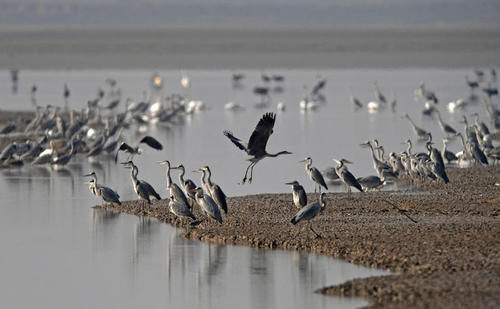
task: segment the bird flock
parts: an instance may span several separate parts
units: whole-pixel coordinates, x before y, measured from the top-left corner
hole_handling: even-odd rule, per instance
[[[128,98],[123,101],[116,79],[106,79],[104,88],[99,88],[95,97],[90,98],[86,107],[79,111],[70,109],[70,89],[66,83],[63,87],[63,108],[54,105],[40,106],[36,98],[37,86],[31,87],[31,101],[35,110],[35,116],[20,133],[12,122],[8,124],[0,131],[1,136],[21,136],[26,139],[17,139],[4,147],[0,154],[0,166],[4,168],[18,167],[28,163],[34,166],[49,166],[54,169],[63,168],[77,157],[85,156],[90,160],[107,157],[129,170],[132,186],[143,210],[147,210],[153,199],[161,200],[161,196],[149,182],[139,178],[139,168],[134,162],[134,157],[144,152],[141,145],[148,145],[152,150],[163,151],[163,144],[151,135],[145,135],[136,142],[126,142],[121,132],[134,127],[140,131],[142,126],[152,123],[162,126],[175,126],[185,115],[205,108],[203,102],[189,99],[186,94],[172,94],[161,100],[146,97],[141,101],[135,102]],[[425,143],[426,152],[413,152],[414,143],[410,138],[400,143],[406,145],[406,150],[389,152],[386,157],[384,146],[376,139],[361,142],[360,147],[367,148],[376,174],[356,178],[348,167],[352,162],[345,158],[333,159],[336,165],[323,171],[313,166],[313,159],[309,156],[298,162],[305,163],[305,173],[314,186],[314,193],[318,192],[318,201],[309,203],[305,188],[296,180],[287,182],[292,188],[292,201],[299,210],[290,222],[294,224],[314,218],[326,207],[326,196],[322,189],[329,190],[328,185],[336,182],[344,185],[348,194],[348,198],[352,198],[351,187],[361,192],[379,189],[399,178],[408,178],[411,182],[422,181],[438,181],[446,184],[450,182],[447,173],[449,168],[494,164],[500,160],[500,146],[494,144],[500,140],[500,111],[493,103],[493,97],[498,95],[498,90],[493,86],[496,81],[496,72],[493,68],[488,74],[480,70],[475,70],[476,80],[464,77],[471,96],[446,105],[449,111],[463,110],[468,105],[482,103],[490,119],[490,126],[482,122],[478,113],[473,113],[474,123],[470,124],[467,115],[463,115],[464,132],[444,122],[438,107],[440,102],[437,95],[422,82],[414,92],[417,101],[422,100],[424,104],[422,115],[435,118],[443,133],[442,148],[438,149],[431,132],[421,127],[406,113],[400,117],[408,121],[418,143]],[[196,221],[193,209],[198,206],[204,215],[220,224],[229,211],[226,194],[212,179],[212,172],[209,166],[203,166],[193,171],[201,174],[200,185],[186,178],[186,169],[182,164],[174,165],[168,160],[156,163],[166,168],[166,189],[170,196],[168,206],[171,213],[178,217]],[[276,113],[266,111],[259,120],[246,143],[228,130],[221,132],[229,141],[249,156],[248,163],[241,184],[252,183],[254,168],[263,158],[274,158],[293,153],[285,150],[270,154],[266,149],[276,123]],[[285,76],[261,73],[262,84],[253,87],[253,93],[261,98],[256,108],[268,107],[271,94],[284,91]],[[323,92],[327,82],[326,78],[318,77],[310,92],[304,87],[306,94],[299,104],[301,110],[309,111],[326,102]],[[89,192],[106,203],[121,204],[120,197],[116,191],[98,182],[97,174],[93,171],[83,176],[88,177]],[[365,104],[368,111],[381,111],[388,106],[396,113],[396,96],[390,102],[375,81],[375,99]],[[232,86],[236,89],[242,88],[245,75],[241,73],[232,73]],[[151,91],[161,90],[164,81],[156,72],[151,79]],[[458,152],[451,152],[447,147],[452,139],[459,139],[464,149]],[[363,102],[351,94],[350,100],[356,111],[364,107]],[[181,80],[182,87],[188,92],[191,85],[189,77],[184,73]],[[179,170],[177,185],[170,174]],[[16,71],[11,74],[16,84],[20,73]],[[284,111],[284,103],[279,101],[278,110]],[[124,110],[118,110],[122,100],[125,105]],[[321,236],[309,225],[310,229],[317,237]],[[235,110],[237,105],[233,103],[230,108]],[[477,94],[480,89],[484,95]]]

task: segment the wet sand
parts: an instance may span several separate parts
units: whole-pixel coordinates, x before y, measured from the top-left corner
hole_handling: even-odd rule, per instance
[[[422,307],[443,308],[484,308],[497,306],[500,301],[500,248],[499,244],[500,226],[498,218],[500,211],[500,165],[495,166],[450,170],[449,175],[451,183],[447,185],[436,183],[421,183],[417,185],[421,191],[354,193],[350,199],[346,194],[329,194],[325,211],[312,221],[313,229],[323,237],[317,239],[304,222],[294,226],[289,222],[297,210],[293,204],[291,194],[265,194],[228,198],[229,214],[225,216],[222,226],[209,219],[194,227],[188,220],[175,218],[168,210],[168,200],[155,201],[143,211],[142,202],[128,201],[121,206],[115,205],[96,206],[112,210],[143,216],[153,217],[184,229],[182,235],[187,238],[216,243],[242,245],[261,248],[295,250],[327,255],[361,265],[394,271],[394,275],[351,280],[341,285],[323,288],[315,292],[331,295],[365,297],[374,307],[395,308]],[[195,206],[194,214],[199,218],[205,218]]]
[[[397,68],[401,67],[436,68],[461,68],[498,66],[500,49],[500,27],[437,26],[424,27],[398,26],[372,27],[362,26],[279,28],[253,27],[95,27],[1,27],[0,32],[0,68],[41,69],[188,69],[257,69],[312,69],[319,70],[327,68]]]

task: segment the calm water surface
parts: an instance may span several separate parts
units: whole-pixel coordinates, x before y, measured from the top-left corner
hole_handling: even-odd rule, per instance
[[[135,199],[128,172],[108,159],[91,163],[84,157],[77,157],[66,169],[59,171],[28,167],[1,171],[0,243],[3,247],[0,262],[2,305],[8,307],[136,308],[146,306],[156,308],[173,306],[227,308],[237,303],[243,308],[355,307],[363,305],[364,301],[321,296],[312,293],[313,289],[357,277],[387,274],[382,271],[363,268],[316,255],[304,255],[291,252],[257,250],[244,247],[210,245],[180,238],[174,228],[156,221],[90,208],[101,201],[91,197],[82,175],[95,169],[101,181],[119,192],[123,200]],[[148,149],[135,160],[140,170],[140,177],[154,185],[162,196],[166,197],[164,170],[153,162],[166,159],[184,164],[189,171],[206,164],[211,165],[215,180],[229,196],[273,192],[289,192],[285,182],[296,179],[312,190],[313,186],[306,176],[301,159],[309,155],[320,170],[332,165],[332,158],[346,157],[355,163],[349,168],[357,177],[374,173],[368,150],[359,147],[360,142],[377,137],[388,151],[401,151],[404,147],[400,142],[414,135],[408,123],[399,116],[408,112],[420,126],[432,131],[439,144],[442,134],[435,120],[419,116],[423,104],[414,100],[413,91],[422,80],[437,93],[442,102],[439,106],[445,121],[457,128],[462,128],[457,122],[462,113],[447,113],[443,103],[469,96],[464,80],[465,70],[417,70],[407,69],[393,71],[363,70],[321,71],[320,75],[329,78],[325,94],[328,102],[316,112],[301,113],[297,102],[304,96],[304,84],[311,88],[319,73],[304,71],[285,71],[285,92],[274,96],[268,109],[255,109],[258,98],[251,94],[252,87],[260,83],[260,71],[246,72],[245,88],[232,90],[229,71],[190,71],[192,86],[188,94],[194,99],[203,100],[209,109],[190,116],[168,129],[152,126],[148,132],[163,142],[165,149],[161,152]],[[98,86],[103,86],[106,77],[116,77],[125,97],[140,99],[143,90],[148,89],[150,71],[21,71],[19,95],[11,95],[7,71],[0,75],[1,109],[30,109],[29,88],[37,83],[39,104],[62,105],[62,88],[65,81],[71,89],[70,107],[81,108],[95,95]],[[222,134],[222,130],[231,129],[236,136],[247,139],[264,111],[275,111],[278,100],[286,103],[287,111],[278,113],[275,131],[268,144],[268,151],[275,152],[285,149],[295,154],[261,161],[254,170],[254,184],[239,185],[247,164],[245,154],[234,147]],[[398,101],[397,114],[387,110],[372,114],[364,110],[354,111],[349,101],[350,90],[365,103],[373,98],[373,80],[377,80],[387,97],[397,96]],[[179,71],[159,72],[165,79],[164,93],[181,92]],[[223,107],[228,100],[247,106],[246,110],[239,112],[225,111]],[[144,135],[133,130],[126,134],[126,141],[134,142]],[[481,106],[474,106],[464,112],[478,111],[484,116]],[[197,183],[200,175],[188,173]],[[332,187],[331,192],[341,191],[343,187]],[[456,142],[449,148],[458,149]],[[423,150],[423,145],[417,145],[417,150]]]

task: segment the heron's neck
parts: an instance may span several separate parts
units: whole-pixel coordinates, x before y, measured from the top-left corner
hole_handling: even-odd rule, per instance
[[[412,145],[411,141],[408,141],[408,145],[407,149],[408,155],[410,155],[411,157],[412,151]]]
[[[211,172],[208,168],[207,173],[207,179],[206,183],[210,186],[212,186],[211,177]]]
[[[185,169],[181,169],[181,173],[179,175],[179,179],[182,185],[184,182]]]
[[[285,151],[280,151],[280,152],[273,154],[268,154],[268,157],[276,157],[280,155],[285,154]]]
[[[170,188],[172,183],[171,177],[170,174],[170,167],[171,166],[167,165],[166,172],[167,184],[167,188]]]

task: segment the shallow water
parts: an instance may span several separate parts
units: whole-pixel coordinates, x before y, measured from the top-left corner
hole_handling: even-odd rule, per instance
[[[98,307],[135,308],[141,306],[158,307],[187,305],[191,307],[234,307],[235,301],[243,308],[258,307],[277,308],[330,307],[334,306],[355,307],[362,306],[364,301],[326,297],[311,292],[317,288],[357,277],[386,274],[382,271],[363,268],[316,255],[304,255],[291,252],[257,250],[244,247],[210,245],[177,237],[175,229],[166,224],[123,214],[115,214],[90,207],[101,202],[91,196],[81,175],[95,170],[101,182],[117,190],[124,200],[135,199],[128,171],[112,163],[110,159],[89,163],[85,157],[78,157],[67,168],[60,171],[28,167],[0,171],[0,191],[3,198],[0,210],[0,242],[3,247],[0,263],[2,302],[6,307]],[[331,158],[347,158],[355,163],[349,168],[357,177],[374,173],[368,150],[358,147],[365,140],[377,137],[388,151],[400,151],[406,147],[399,142],[414,136],[408,122],[400,118],[400,114],[409,113],[419,125],[433,132],[439,147],[442,134],[435,120],[419,116],[423,104],[414,100],[413,91],[422,79],[437,93],[444,120],[456,128],[462,128],[457,122],[462,113],[447,113],[443,104],[469,95],[464,80],[465,70],[405,70],[392,71],[366,70],[320,71],[321,75],[329,78],[325,94],[328,102],[315,112],[300,113],[298,103],[304,93],[304,84],[311,87],[318,73],[310,71],[286,71],[285,93],[275,95],[268,109],[256,109],[253,105],[259,101],[251,92],[253,85],[260,84],[260,71],[248,71],[243,90],[232,90],[229,71],[189,71],[192,85],[189,96],[202,100],[211,108],[188,117],[185,121],[168,129],[152,126],[148,132],[162,141],[166,150],[159,152],[149,149],[135,160],[140,170],[140,177],[154,185],[162,196],[166,198],[164,170],[153,162],[166,159],[184,164],[189,171],[206,164],[211,166],[215,180],[229,196],[273,192],[290,192],[284,183],[296,179],[311,191],[314,187],[305,174],[303,163],[297,163],[306,156],[312,156],[314,165],[321,169],[332,165]],[[19,95],[11,95],[8,72],[4,71],[0,78],[0,92],[3,96],[1,109],[30,109],[29,90],[32,84],[38,84],[38,103],[62,105],[62,88],[65,81],[71,89],[70,107],[81,108],[94,96],[98,86],[103,86],[106,77],[116,77],[124,95],[139,99],[143,90],[148,89],[149,71],[22,71]],[[234,147],[222,134],[222,130],[229,129],[237,136],[246,140],[263,112],[276,110],[275,104],[282,100],[287,106],[286,112],[279,112],[274,133],[268,142],[268,152],[274,152],[286,149],[295,154],[261,161],[254,169],[254,184],[239,185],[247,163],[245,154]],[[354,111],[349,101],[349,90],[365,102],[373,99],[373,80],[378,80],[380,86],[389,98],[393,90],[398,100],[397,114],[388,109],[371,114],[364,110]],[[180,92],[180,71],[159,72],[166,79],[164,93]],[[247,107],[243,112],[225,111],[222,106],[228,101],[234,101]],[[133,142],[146,133],[130,133],[126,140]],[[485,116],[479,104],[468,109],[467,115],[476,110]],[[187,176],[198,182],[200,176],[188,172]],[[448,147],[458,150],[456,141]],[[417,145],[415,151],[423,151],[423,145]],[[336,187],[329,191],[341,191],[344,187]]]

